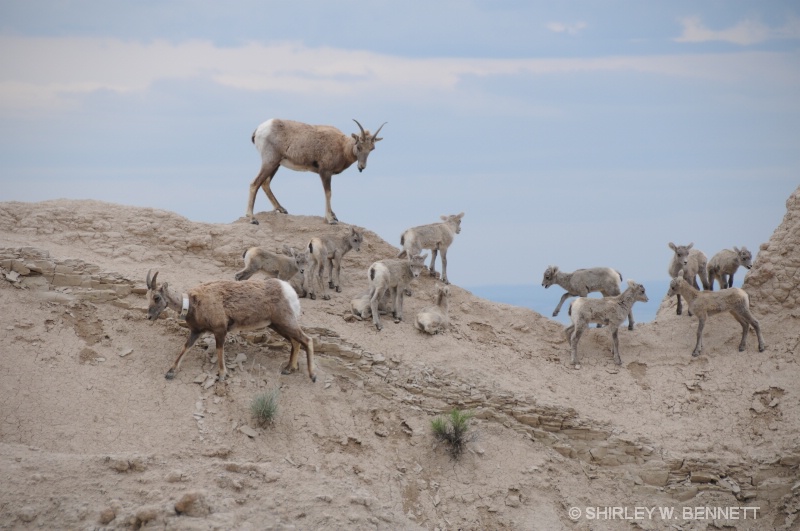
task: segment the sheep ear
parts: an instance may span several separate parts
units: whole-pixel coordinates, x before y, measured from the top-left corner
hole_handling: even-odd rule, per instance
[[[458,219],[464,218],[463,217],[465,213],[463,212],[459,213],[456,217]]]
[[[734,252],[738,253],[737,254],[741,252],[741,251],[738,247],[734,246],[733,248]]]
[[[160,288],[161,293],[166,292],[166,291],[168,287],[168,283],[166,281],[165,284],[164,282]]]
[[[693,246],[693,242],[689,243],[686,247],[688,248],[686,249],[691,249]]]
[[[352,133],[351,136],[358,142],[361,138],[358,134],[354,133]]]
[[[627,281],[627,285],[631,288],[633,288],[636,286],[636,282],[634,280],[630,279]]]
[[[676,246],[673,242],[669,242],[668,246],[674,251],[677,251]]]
[[[678,272],[676,279],[677,278],[679,277],[682,278],[684,277],[684,270],[682,269],[681,268]]]

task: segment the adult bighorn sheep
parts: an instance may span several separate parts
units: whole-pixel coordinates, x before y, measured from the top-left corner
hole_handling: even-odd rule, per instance
[[[326,200],[326,208],[325,215],[327,223],[334,224],[339,221],[331,209],[331,177],[340,173],[357,161],[359,173],[366,168],[368,155],[375,147],[375,143],[381,140],[377,136],[384,124],[373,134],[363,128],[359,122],[354,119],[362,133],[348,136],[335,127],[323,125],[311,125],[289,120],[271,119],[262,123],[254,132],[251,139],[261,155],[262,163],[260,171],[250,185],[248,206],[246,214],[253,224],[259,224],[252,213],[258,188],[262,188],[276,210],[281,213],[287,213],[271,191],[270,183],[281,165],[296,171],[310,171],[318,174],[321,178]]]
[[[186,352],[204,332],[212,332],[215,336],[219,380],[223,382],[227,374],[224,357],[224,342],[228,332],[269,327],[289,341],[291,345],[290,361],[281,369],[284,375],[298,370],[298,355],[301,344],[306,351],[308,372],[312,382],[316,382],[313,341],[301,328],[298,323],[301,310],[298,296],[288,283],[279,279],[231,281],[214,281],[199,285],[182,294],[170,289],[167,283],[158,285],[156,281],[158,273],[151,275],[149,270],[146,278],[148,307],[148,319],[154,322],[167,307],[177,312],[186,323],[190,331],[189,337],[165,377],[173,379]]]

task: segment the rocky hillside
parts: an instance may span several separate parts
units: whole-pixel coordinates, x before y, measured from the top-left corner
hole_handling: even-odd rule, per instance
[[[800,370],[795,356],[800,340],[797,267],[800,262],[800,199],[795,191],[782,224],[761,250],[745,282],[769,348],[759,354],[752,332],[746,352],[737,352],[741,327],[728,315],[716,316],[706,325],[703,356],[692,360],[696,319],[675,315],[673,302],[665,301],[656,321],[620,332],[622,368],[612,364],[608,331],[592,329],[581,339],[582,370],[571,369],[562,326],[530,310],[486,301],[452,285],[451,330],[439,336],[424,336],[412,327],[414,313],[433,302],[438,281],[426,275],[417,281],[405,305],[406,321],[396,324],[387,319],[383,331],[349,317],[349,301],[366,289],[366,270],[374,260],[395,256],[398,250],[367,229],[361,252],[345,256],[341,291],[328,301],[303,299],[303,325],[316,341],[318,380],[313,384],[304,372],[280,375],[289,348],[280,337],[265,332],[232,334],[225,345],[231,377],[223,384],[213,382],[214,363],[202,338],[187,355],[175,380],[163,378],[188,334],[172,311],[153,323],[145,319],[144,277],[150,268],[177,290],[215,279],[232,279],[247,246],[303,246],[313,235],[338,234],[350,226],[327,226],[321,218],[258,213],[258,227],[241,219],[229,224],[199,224],[169,212],[89,201],[0,203],[0,330],[4,346],[0,358],[0,529],[70,528],[75,529],[596,529],[796,529],[800,522]],[[431,435],[430,419],[455,407],[474,412],[472,443],[455,463]],[[273,425],[260,428],[248,411],[254,395],[267,389],[280,389],[279,413]],[[700,513],[693,508],[749,507],[750,513]],[[596,511],[597,507],[625,509],[625,519]],[[653,513],[633,513],[636,508],[659,508]]]

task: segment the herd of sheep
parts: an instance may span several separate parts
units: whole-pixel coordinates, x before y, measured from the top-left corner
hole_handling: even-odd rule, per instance
[[[204,283],[182,294],[170,289],[167,283],[157,284],[158,272],[147,275],[148,319],[156,320],[164,309],[171,308],[185,321],[191,333],[165,377],[172,380],[185,353],[203,333],[210,332],[215,336],[219,381],[225,380],[224,340],[228,332],[269,327],[292,344],[290,358],[281,373],[297,372],[300,346],[306,351],[309,378],[316,382],[313,340],[299,327],[300,297],[330,299],[327,288],[340,292],[340,274],[343,256],[351,250],[359,251],[364,236],[355,227],[338,237],[313,237],[301,251],[285,245],[279,254],[257,246],[243,253],[244,268],[234,275],[235,280]],[[246,216],[256,225],[253,209],[258,188],[262,188],[277,212],[286,213],[269,187],[280,165],[298,171],[312,171],[321,177],[326,200],[325,220],[332,225],[339,221],[331,209],[331,178],[357,161],[359,172],[366,168],[367,157],[381,138],[371,133],[354,120],[361,131],[348,136],[332,126],[317,126],[286,120],[271,119],[258,126],[251,139],[261,155],[262,167],[251,184]],[[363,293],[349,302],[355,319],[370,319],[379,332],[383,327],[380,316],[391,313],[396,323],[403,319],[403,297],[410,294],[410,284],[425,268],[426,250],[431,250],[430,275],[436,276],[435,259],[441,253],[441,278],[436,303],[418,312],[414,326],[428,335],[443,332],[449,327],[448,306],[450,293],[447,275],[447,250],[460,230],[463,214],[441,216],[442,221],[410,228],[401,235],[399,256],[374,262],[367,271],[368,286]],[[677,296],[677,313],[682,314],[682,299],[686,299],[689,314],[698,316],[697,342],[692,356],[698,356],[702,348],[702,333],[707,316],[729,311],[743,328],[739,351],[744,351],[750,325],[756,332],[760,352],[765,348],[758,321],[750,314],[748,293],[733,286],[733,277],[740,266],[751,268],[752,256],[746,248],[719,251],[709,262],[705,254],[689,245],[668,244],[674,254],[669,266],[671,280],[668,296]],[[578,297],[569,307],[571,323],[565,330],[574,369],[580,369],[577,347],[584,330],[592,323],[611,329],[613,362],[621,366],[617,330],[627,318],[629,331],[634,329],[633,303],[648,301],[644,286],[629,279],[625,291],[620,292],[621,273],[613,269],[602,267],[565,272],[552,265],[544,273],[542,284],[546,289],[555,284],[566,289],[552,315],[557,316],[567,297]],[[249,279],[259,270],[269,278],[263,280]],[[713,292],[713,281],[718,281],[721,291]],[[603,298],[588,298],[593,291],[602,294]],[[703,289],[696,283],[699,276]]]

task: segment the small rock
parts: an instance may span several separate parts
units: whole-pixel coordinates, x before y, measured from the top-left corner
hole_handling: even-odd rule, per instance
[[[171,483],[175,483],[179,482],[184,481],[185,476],[183,472],[179,470],[171,470],[165,477],[165,481]]]
[[[258,434],[255,430],[250,427],[246,425],[244,425],[239,427],[239,431],[251,438],[255,438]]]
[[[17,516],[22,522],[29,523],[36,519],[38,515],[38,511],[34,507],[30,506],[26,506],[22,508],[17,512]]]
[[[779,400],[776,398],[775,398],[769,403],[769,407],[773,408],[777,406],[779,404]]]
[[[101,511],[98,521],[101,525],[106,525],[113,521],[116,517],[116,513],[113,508],[109,507]]]
[[[132,348],[128,348],[120,351],[119,354],[120,357],[124,357],[132,353],[133,351],[133,349]]]
[[[20,275],[15,271],[10,272],[5,274],[6,279],[10,281],[11,282],[19,282],[19,279]]]
[[[193,381],[193,383],[200,384],[204,383],[208,378],[209,376],[205,373],[200,373]]]
[[[175,503],[175,511],[179,514],[184,514],[191,517],[201,517],[208,516],[211,511],[206,498],[206,493],[203,491],[189,491],[182,496],[179,501]]]

